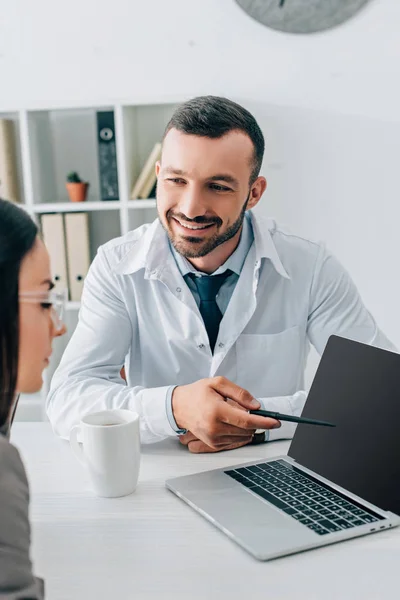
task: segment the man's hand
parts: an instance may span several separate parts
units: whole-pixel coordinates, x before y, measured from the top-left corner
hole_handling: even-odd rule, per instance
[[[179,437],[180,442],[188,448],[190,452],[195,453],[212,453],[221,451],[230,450],[249,444],[252,440],[253,436],[253,432],[252,431],[248,439],[243,439],[239,441],[233,443],[229,443],[225,445],[221,445],[218,449],[214,449],[207,445],[203,442],[197,438],[189,431],[185,434],[180,436]],[[247,410],[233,400],[227,398],[226,402],[231,406],[235,407],[240,410],[245,411]]]
[[[249,438],[230,444],[220,446],[216,449],[209,446],[202,441],[197,438],[190,432],[179,437],[181,443],[186,446],[191,453],[212,453],[224,451],[231,450],[244,446],[250,443],[252,439],[253,435],[249,436]]]
[[[178,427],[186,429],[191,432],[192,438],[187,438],[192,451],[218,451],[233,448],[249,444],[256,429],[269,429],[281,426],[280,422],[274,419],[249,414],[247,410],[260,408],[260,403],[247,391],[222,376],[198,381],[192,384],[175,388],[172,398],[172,408]],[[232,399],[234,404],[225,400]]]

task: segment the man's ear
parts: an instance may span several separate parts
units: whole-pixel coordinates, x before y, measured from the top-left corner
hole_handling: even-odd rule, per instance
[[[247,206],[247,210],[248,209],[254,208],[258,203],[267,187],[267,181],[265,177],[259,176],[253,184],[250,190],[249,198]]]

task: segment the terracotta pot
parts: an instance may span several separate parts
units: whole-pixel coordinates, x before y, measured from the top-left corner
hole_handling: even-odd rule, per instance
[[[87,193],[89,185],[90,184],[86,182],[76,183],[70,182],[66,182],[66,188],[68,192],[70,200],[73,202],[81,202],[86,200]]]

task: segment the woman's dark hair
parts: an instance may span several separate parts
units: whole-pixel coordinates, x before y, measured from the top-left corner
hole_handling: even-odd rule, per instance
[[[21,262],[34,245],[38,230],[36,225],[25,211],[14,204],[5,200],[0,199],[0,427],[4,425],[8,418],[14,399],[16,391],[18,364],[19,332],[19,304],[18,300],[19,276]]]
[[[212,138],[219,138],[232,131],[238,130],[248,135],[252,142],[254,147],[250,185],[257,179],[260,171],[264,153],[265,142],[262,132],[255,119],[250,112],[238,104],[226,98],[214,96],[200,96],[192,99],[179,106],[173,114],[164,132],[164,138],[170,130],[174,128],[184,133]]]

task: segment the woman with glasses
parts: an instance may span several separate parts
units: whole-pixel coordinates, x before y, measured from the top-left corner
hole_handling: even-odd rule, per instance
[[[15,599],[27,598],[31,600],[43,598],[43,581],[33,576],[30,558],[30,528],[28,515],[29,493],[27,478],[18,450],[9,442],[9,432],[16,406],[17,394],[37,392],[42,386],[42,373],[48,364],[52,349],[52,339],[66,332],[62,320],[65,294],[55,293],[52,289],[54,285],[51,280],[49,255],[38,235],[37,227],[25,212],[12,203],[0,199],[0,598]]]

